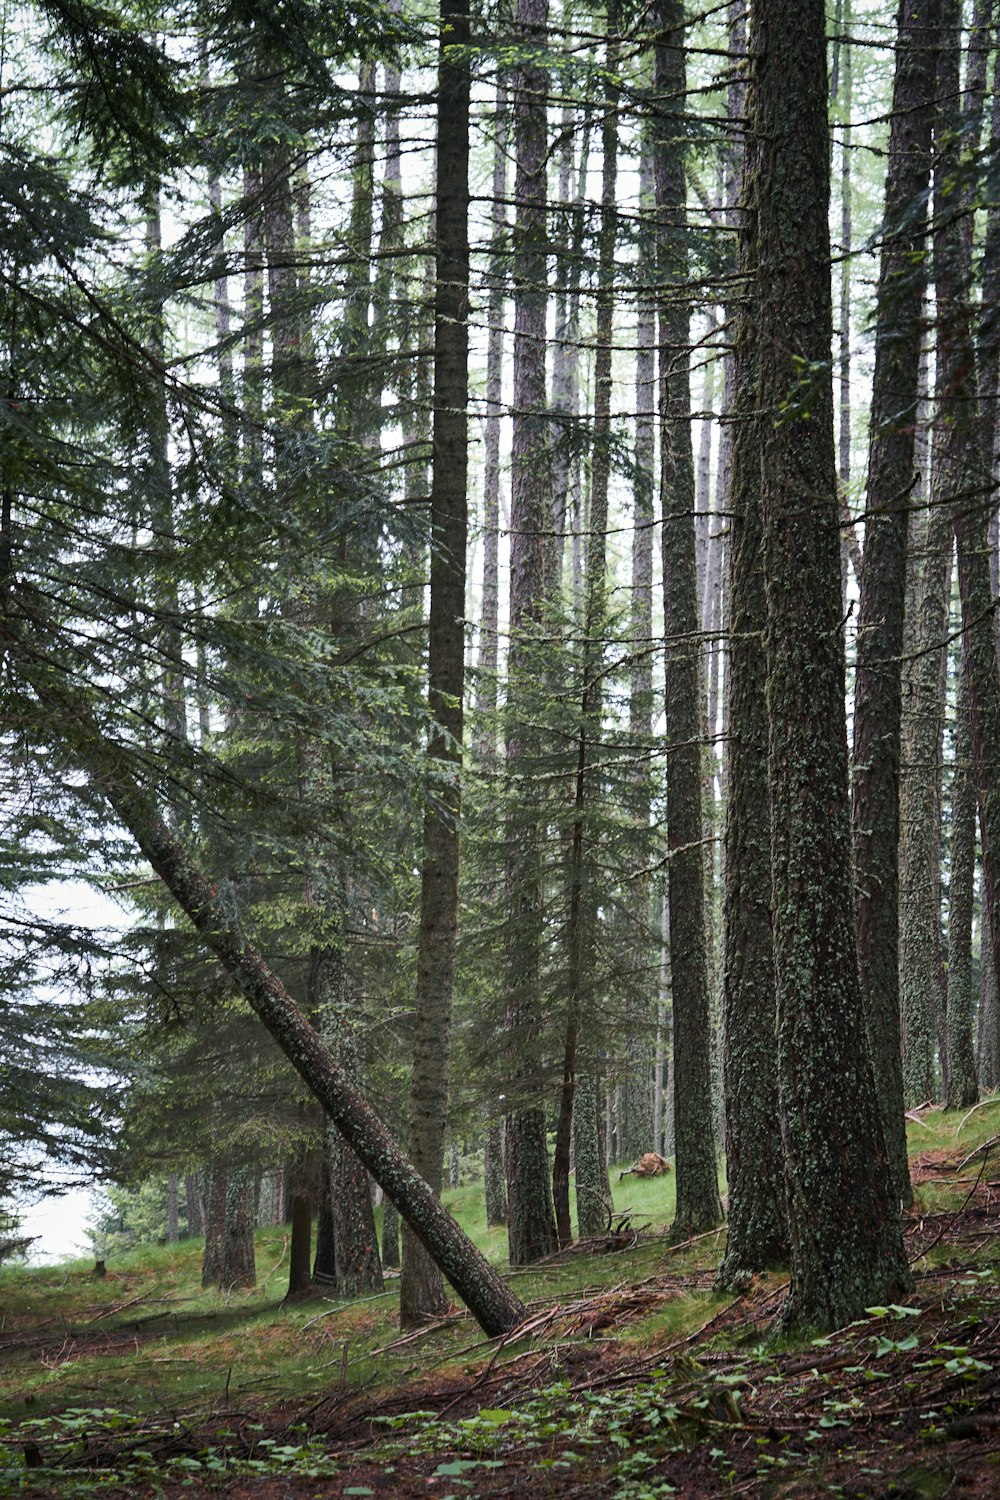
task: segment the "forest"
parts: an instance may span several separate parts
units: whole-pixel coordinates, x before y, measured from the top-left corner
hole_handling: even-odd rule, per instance
[[[680,0],[343,0],[7,1],[0,18],[0,884],[0,1305],[51,1296],[22,1221],[30,1195],[88,1181],[102,1189],[82,1289],[109,1297],[90,1324],[176,1292],[124,1291],[146,1256],[184,1270],[200,1308],[263,1305],[303,1337],[325,1305],[380,1318],[376,1354],[461,1326],[493,1354],[554,1336],[539,1299],[612,1294],[635,1300],[651,1278],[687,1308],[683,1337],[809,1350],[879,1317],[901,1324],[880,1354],[901,1357],[944,1246],[987,1303],[996,1279],[993,1105],[1000,1102],[1000,431],[1000,9],[981,0],[724,0],[699,11]],[[704,1396],[671,1398],[668,1426],[687,1454],[712,1424],[751,1433],[730,1372]],[[989,1352],[941,1325],[974,1439],[991,1409]],[[679,1488],[659,1456],[657,1475],[548,1476],[545,1493],[665,1495]],[[423,1438],[463,1493],[506,1493],[479,1448]],[[2,1418],[0,1470],[29,1485],[39,1444]],[[514,1412],[449,1390],[433,1409],[498,1413],[498,1431]],[[329,1378],[347,1399],[349,1340]],[[47,1371],[70,1360],[42,1342],[34,1353]],[[587,1333],[622,1321],[601,1302]],[[703,1474],[680,1492],[716,1493]]]

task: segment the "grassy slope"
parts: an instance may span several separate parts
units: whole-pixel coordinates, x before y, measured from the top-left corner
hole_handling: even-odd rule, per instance
[[[75,1407],[113,1406],[150,1413],[208,1410],[224,1399],[250,1404],[317,1399],[332,1387],[432,1383],[479,1369],[489,1348],[468,1317],[399,1344],[397,1295],[393,1283],[384,1297],[339,1305],[324,1299],[283,1307],[287,1271],[287,1237],[281,1228],[257,1233],[258,1286],[248,1293],[208,1293],[200,1287],[201,1242],[145,1249],[110,1263],[107,1278],[95,1280],[90,1261],[36,1269],[9,1267],[0,1272],[0,1413],[12,1419]],[[614,1336],[640,1348],[656,1348],[698,1329],[728,1302],[711,1292],[709,1271],[718,1263],[722,1234],[670,1251],[663,1233],[673,1210],[673,1180],[668,1177],[649,1181],[631,1178],[614,1184],[616,1206],[649,1223],[650,1231],[635,1247],[610,1254],[583,1254],[516,1274],[519,1293],[530,1306],[570,1305],[586,1293],[638,1285],[667,1273],[680,1279],[676,1289],[614,1331]],[[968,1116],[937,1113],[910,1127],[911,1153],[970,1150],[1000,1131],[1000,1099]],[[494,1260],[504,1261],[505,1230],[485,1230],[480,1186],[448,1192],[445,1200],[459,1221]],[[978,1169],[975,1163],[954,1182],[930,1182],[920,1190],[920,1205],[928,1212],[959,1204]],[[585,1316],[578,1331],[560,1334],[559,1345],[602,1337]]]

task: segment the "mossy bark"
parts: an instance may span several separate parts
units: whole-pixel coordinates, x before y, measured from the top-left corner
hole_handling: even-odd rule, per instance
[[[760,505],[761,416],[756,409],[758,348],[747,319],[738,322],[733,374],[734,400],[729,494],[730,540],[729,732],[727,742],[727,802],[724,841],[724,944],[723,997],[726,1161],[729,1203],[727,1249],[718,1277],[720,1287],[736,1286],[748,1275],[787,1264],[789,1247],[774,1041],[776,1006],[771,900],[771,830],[768,779],[768,728],[764,647],[766,608]]]
[[[758,341],[757,383],[761,438],[761,490],[767,600],[767,668],[778,1079],[793,1273],[785,1319],[790,1328],[836,1328],[859,1316],[868,1304],[896,1299],[911,1286],[890,1179],[860,991],[854,923],[841,616],[840,539],[830,355],[832,327],[828,214],[829,176],[825,18],[822,0],[762,0],[752,14],[742,253],[749,282],[743,333]]]
[[[980,1089],[987,1091],[1000,1087],[1000,997],[994,960],[994,949],[988,923],[988,914],[984,913],[981,921],[980,938],[980,980],[976,1056],[977,1077]]]
[[[507,1223],[507,1202],[505,1173],[503,1157],[503,1124],[490,1113],[487,1117],[484,1127],[483,1157],[484,1161],[484,1189],[487,1227],[495,1227]]]
[[[683,1239],[721,1222],[712,1096],[711,1031],[705,922],[701,757],[702,696],[694,507],[695,490],[690,421],[689,310],[683,294],[688,275],[684,104],[686,93],[683,5],[677,0],[658,0],[653,12],[655,30],[653,147],[658,235],[658,279],[665,294],[659,308],[661,457],[660,476],[666,643],[667,795],[669,910],[675,1082],[676,1212],[672,1234]]]
[[[907,562],[908,503],[916,480],[914,458],[922,315],[927,283],[925,247],[927,228],[926,199],[930,173],[932,108],[936,79],[938,0],[902,0],[898,16],[895,73],[877,302],[876,338],[865,520],[865,549],[860,588],[853,749],[853,838],[860,975],[889,1162],[896,1197],[906,1204],[912,1199],[906,1150],[899,1008],[899,798],[902,719],[902,656]]]
[[[308,1162],[305,1182],[320,1205],[314,1276],[332,1286],[337,1297],[346,1298],[383,1291],[383,1278],[373,1211],[365,1167],[337,1129],[326,1119],[323,1124],[324,1161],[322,1175]],[[357,1004],[351,990],[350,950],[346,932],[350,895],[346,879],[330,881],[324,893],[328,915],[324,945],[311,953],[309,990],[314,1013],[321,1018],[321,1039],[348,1075],[357,1079],[359,1068],[356,1030]],[[324,1182],[323,1194],[317,1192],[318,1179]]]
[[[242,1166],[230,1171],[226,1180],[224,1207],[224,1226],[220,1256],[215,1283],[221,1290],[252,1287],[256,1282],[254,1244],[254,1172],[250,1167]]]
[[[579,1081],[574,1097],[573,1110],[573,1130],[577,1227],[580,1238],[598,1235],[607,1227],[607,1173],[603,1155],[599,1117],[599,1097],[597,1081],[593,1074],[585,1074]]]
[[[946,588],[951,566],[952,528],[947,506],[933,505],[920,539],[921,564],[914,598],[907,603],[907,616],[913,615],[912,653],[907,668],[903,706],[903,772],[900,790],[900,843],[899,960],[904,1097],[907,1108],[934,1097],[933,1018],[943,1006],[936,830],[940,825],[938,742],[942,714],[941,665],[947,622]]]

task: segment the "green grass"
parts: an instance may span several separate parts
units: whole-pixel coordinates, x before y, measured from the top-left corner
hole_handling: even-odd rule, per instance
[[[398,1338],[398,1282],[389,1281],[386,1296],[338,1304],[324,1298],[283,1306],[288,1266],[287,1229],[257,1231],[257,1287],[225,1295],[200,1287],[202,1242],[143,1248],[109,1260],[107,1277],[95,1279],[91,1260],[37,1268],[0,1268],[0,1413],[22,1417],[77,1406],[113,1405],[149,1413],[219,1408],[226,1402],[272,1404],[277,1400],[315,1400],[335,1389],[420,1382],[441,1384],[446,1377],[478,1368],[490,1348],[468,1316],[392,1349]],[[674,1174],[649,1180],[613,1174],[614,1209],[647,1232],[635,1246],[606,1254],[583,1252],[511,1273],[521,1300],[537,1306],[574,1304],[587,1294],[633,1287],[657,1278],[710,1270],[718,1263],[725,1232],[675,1250],[665,1237],[674,1209]],[[650,1351],[685,1337],[711,1319],[727,1302],[706,1289],[683,1287],[603,1331],[559,1330],[559,1348],[591,1338],[615,1337]],[[1000,1131],[1000,1098],[973,1113],[936,1111],[909,1127],[910,1151],[966,1154]],[[480,1183],[444,1193],[446,1202],[460,1224],[494,1263],[506,1264],[506,1230],[487,1230]],[[980,1168],[978,1160],[953,1179],[921,1186],[917,1205],[926,1212],[959,1207]]]

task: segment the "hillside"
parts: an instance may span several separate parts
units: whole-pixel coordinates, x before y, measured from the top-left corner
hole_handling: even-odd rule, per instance
[[[613,1495],[629,1500],[672,1494],[955,1496],[1000,1494],[1000,1258],[1000,1193],[996,1157],[1000,1100],[969,1115],[929,1114],[910,1126],[911,1162],[919,1194],[905,1231],[917,1285],[906,1306],[873,1309],[865,1320],[812,1344],[792,1346],[777,1335],[785,1285],[776,1277],[735,1298],[712,1291],[720,1235],[672,1247],[662,1226],[672,1207],[670,1181],[619,1183],[617,1207],[648,1227],[562,1255],[518,1278],[531,1320],[514,1338],[486,1342],[465,1313],[401,1338],[396,1325],[397,1292],[349,1304],[282,1304],[287,1243],[281,1230],[260,1233],[260,1284],[248,1294],[225,1296],[200,1289],[198,1242],[139,1251],[96,1278],[90,1263],[2,1272],[0,1493],[62,1496],[222,1495],[268,1499],[318,1495]],[[482,1232],[478,1188],[450,1194],[450,1207],[492,1255],[503,1252],[502,1232]]]

